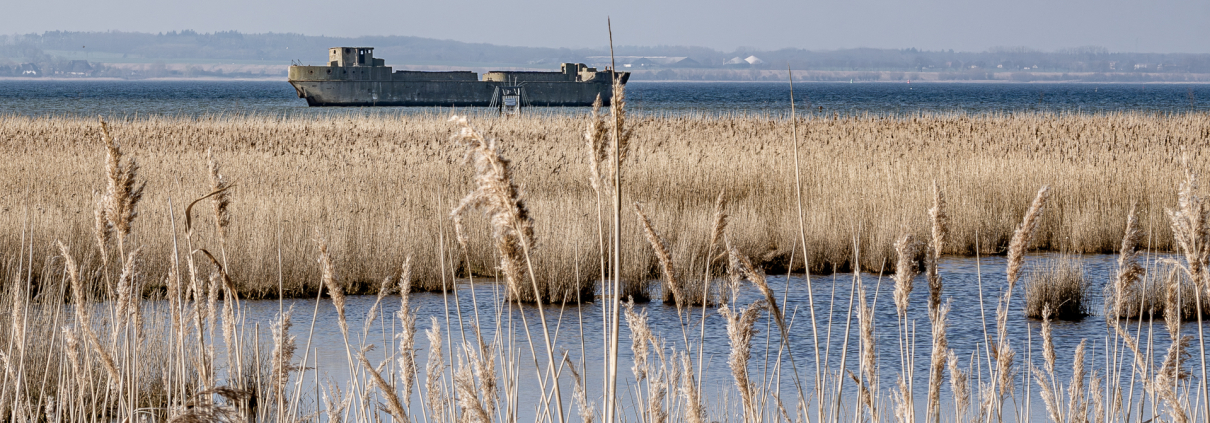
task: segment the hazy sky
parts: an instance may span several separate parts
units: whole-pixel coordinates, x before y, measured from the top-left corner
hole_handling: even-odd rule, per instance
[[[918,1],[874,0],[827,1],[787,0],[535,0],[531,1],[467,0],[411,1],[373,0],[349,1],[287,0],[5,0],[0,9],[0,33],[9,34],[62,30],[81,31],[111,30],[153,32],[189,29],[198,31],[287,32],[332,36],[403,35],[520,46],[565,47],[606,47],[606,16],[612,16],[616,45],[695,45],[730,51],[740,46],[773,49],[791,47],[817,50],[860,47],[979,51],[995,46],[1022,46],[1043,50],[1089,45],[1103,46],[1114,52],[1173,52],[1210,53],[1210,1],[1136,0],[1009,0],[987,1],[932,0]]]

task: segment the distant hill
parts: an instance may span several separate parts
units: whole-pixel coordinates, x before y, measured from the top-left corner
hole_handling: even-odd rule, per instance
[[[321,64],[327,62],[327,48],[335,46],[371,46],[388,65],[421,69],[458,68],[517,68],[554,69],[562,62],[583,62],[603,67],[609,49],[571,49],[516,47],[405,36],[333,37],[284,33],[248,34],[237,32],[200,33],[190,30],[157,34],[129,32],[54,32],[0,37],[0,76],[17,76],[23,62],[37,66],[44,75],[68,75],[67,69],[81,70],[80,59],[92,63],[88,76],[280,76],[289,63]],[[619,46],[615,54],[626,57],[637,79],[744,79],[744,70],[771,71],[791,67],[796,70],[838,72],[837,80],[852,72],[878,72],[882,79],[894,78],[897,72],[934,73],[937,80],[1037,80],[1021,74],[1039,74],[1088,79],[1087,74],[1103,80],[1192,80],[1183,74],[1210,74],[1210,54],[1113,53],[1098,47],[1086,47],[1046,53],[1025,48],[993,48],[983,52],[924,51],[913,49],[883,49],[865,48],[823,51],[788,49],[769,51],[743,49],[727,52],[701,47],[667,46]]]
[[[499,46],[404,36],[364,37],[350,38],[271,33],[263,34],[248,34],[233,32],[200,33],[186,30],[159,34],[124,32],[66,32],[56,31],[18,36],[0,36],[8,51],[0,54],[12,58],[14,53],[27,54],[33,49],[75,57],[87,54],[114,62],[159,61],[258,61],[284,63],[295,61],[318,64],[327,62],[327,48],[337,46],[371,46],[377,48],[377,56],[387,58],[391,63],[440,64],[456,65],[501,64],[520,65],[577,58],[589,54],[600,54],[600,51]]]

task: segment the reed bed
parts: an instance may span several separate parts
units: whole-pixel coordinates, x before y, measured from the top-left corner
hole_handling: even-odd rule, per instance
[[[1210,416],[1202,306],[1210,286],[1210,213],[1196,181],[1210,124],[1204,115],[1015,116],[813,119],[708,119],[626,117],[622,88],[618,85],[607,115],[497,119],[425,116],[400,121],[354,117],[307,120],[248,117],[187,120],[153,118],[108,124],[76,119],[4,118],[6,211],[0,213],[3,289],[0,301],[0,418],[10,421],[326,422],[515,421],[528,410],[537,422],[596,421],[688,421],[1028,421],[1033,388],[1051,421],[1195,421]],[[1105,337],[1081,343],[1069,357],[1056,352],[1050,295],[1042,295],[1041,323],[1040,348],[1009,335],[1008,318],[1030,250],[1120,253]],[[946,338],[951,299],[937,264],[942,254],[1007,254],[1002,294],[984,309],[986,343],[971,357],[958,357]],[[303,341],[283,304],[269,328],[247,323],[245,299],[306,295],[334,306],[349,378],[322,386],[318,368],[308,367],[312,336]],[[816,298],[792,305],[770,288],[766,271],[853,269],[855,275],[844,328],[816,319]],[[546,316],[570,302],[594,298],[602,310],[600,349],[589,353],[582,328],[580,357],[599,356],[605,366],[591,369],[557,348]],[[1147,251],[1168,250],[1164,322],[1170,344],[1159,346],[1142,320],[1117,320],[1135,299],[1152,295],[1138,253],[1145,233]],[[732,386],[705,386],[705,316],[717,314],[725,321]],[[649,294],[651,277],[677,311],[677,323],[658,333],[632,298]],[[443,319],[420,321],[409,297],[417,290],[436,290],[454,298]],[[860,282],[860,270],[893,269],[894,298],[881,301]],[[501,287],[466,313],[454,281]],[[361,328],[350,326],[348,294],[377,293]],[[1184,333],[1177,298],[1193,296],[1196,332]],[[875,311],[894,308],[897,334],[878,334]],[[929,293],[927,304],[912,303],[911,291],[922,268]],[[831,363],[830,336],[844,332],[839,367]],[[367,333],[376,324],[395,337],[376,346]],[[754,348],[762,318],[769,333],[763,358]],[[402,306],[395,317],[379,312],[394,291]],[[633,357],[627,376],[618,351],[626,337]],[[900,369],[879,365],[887,350],[899,354]],[[520,397],[519,384],[538,385],[537,398]],[[791,339],[809,338],[813,354],[792,347]],[[909,311],[924,305],[929,322],[917,321]],[[915,375],[917,360],[927,360],[927,378]],[[1071,379],[1062,381],[1055,368],[1071,365]],[[742,290],[755,291],[760,299],[740,303]],[[600,372],[600,387],[585,382],[589,372]],[[377,347],[385,351],[379,363],[366,355]],[[941,401],[948,382],[952,405]]]
[[[944,254],[1005,254],[1013,229],[1012,218],[1025,210],[1018,199],[1051,185],[1055,199],[1029,248],[1090,254],[1119,250],[1126,213],[1136,204],[1144,249],[1174,252],[1176,246],[1163,209],[1174,202],[1182,175],[1180,158],[1183,150],[1194,172],[1208,171],[1204,157],[1210,118],[1203,114],[917,116],[915,117],[813,117],[800,120],[804,235],[809,248],[800,246],[792,168],[787,165],[788,118],[752,117],[627,117],[631,140],[626,166],[624,204],[641,203],[652,227],[659,230],[679,281],[710,266],[723,268],[708,255],[716,200],[726,200],[731,243],[768,271],[853,269],[852,234],[857,234],[863,269],[894,269],[894,243],[905,231],[925,240],[934,181],[952,196]],[[401,251],[412,253],[416,270],[415,290],[440,289],[440,264],[495,278],[495,250],[489,243],[473,242],[464,252],[447,214],[474,187],[474,172],[467,172],[464,149],[449,139],[456,130],[446,116],[424,115],[404,118],[223,116],[192,119],[150,117],[112,123],[109,131],[131,157],[138,157],[140,180],[146,183],[131,230],[142,249],[140,259],[148,272],[163,273],[169,265],[174,221],[180,230],[184,207],[216,188],[215,174],[232,187],[226,193],[230,217],[218,228],[214,219],[196,219],[195,239],[222,258],[244,298],[275,296],[279,249],[286,296],[313,295],[320,279],[307,254],[315,249],[316,227],[326,240],[353,293],[374,293],[381,278],[399,266]],[[525,116],[512,119],[480,118],[479,129],[511,160],[511,172],[533,218],[535,277],[564,287],[557,292],[587,292],[584,287],[599,279],[598,197],[589,180],[591,157],[584,149],[585,117]],[[1,164],[0,243],[5,251],[16,251],[24,229],[39,240],[62,240],[77,251],[94,244],[96,202],[106,187],[100,125],[93,119],[0,117],[0,150],[9,158]],[[636,284],[659,277],[663,265],[645,240],[643,225],[629,211],[622,219],[622,278]],[[479,213],[469,213],[464,224],[466,239],[489,239],[492,230]],[[88,269],[105,265],[94,250],[78,258]],[[34,244],[35,256],[54,254],[47,241]],[[158,281],[148,283],[147,290],[164,289]],[[665,297],[654,289],[634,293]]]

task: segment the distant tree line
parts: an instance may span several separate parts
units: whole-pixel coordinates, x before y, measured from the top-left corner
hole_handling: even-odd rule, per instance
[[[588,62],[587,57],[608,56],[609,50],[515,47],[404,36],[347,37],[314,36],[289,33],[247,34],[233,31],[204,33],[187,30],[154,34],[131,32],[71,32],[59,31],[0,37],[0,66],[12,67],[26,62],[54,68],[58,55],[85,50],[123,59],[148,63],[186,59],[219,61],[232,60],[285,64],[291,62],[319,65],[327,62],[327,48],[337,46],[370,46],[376,48],[375,56],[386,59],[387,65],[480,66],[555,68],[560,62]],[[1210,73],[1210,54],[1113,53],[1102,47],[1091,46],[1044,52],[1021,47],[996,47],[983,52],[927,51],[915,49],[880,49],[866,48],[820,51],[789,49],[766,51],[750,48],[742,48],[727,52],[701,47],[664,46],[648,47],[620,46],[616,50],[617,55],[688,57],[702,69],[783,69],[787,66],[804,70],[890,72],[939,72],[947,74],[942,79],[988,79],[990,73],[1099,73],[1109,80],[1134,78],[1124,74],[1159,74]],[[756,56],[761,60],[756,64],[733,60]]]

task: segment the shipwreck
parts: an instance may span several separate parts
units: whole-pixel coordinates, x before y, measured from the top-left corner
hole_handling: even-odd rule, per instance
[[[477,73],[469,71],[395,71],[382,59],[373,57],[373,47],[334,47],[329,49],[329,63],[325,66],[290,66],[287,77],[300,98],[305,98],[310,106],[434,106],[519,108],[523,106],[590,106],[599,95],[606,106],[611,99],[613,78],[625,85],[630,72],[614,72],[608,69],[602,71],[581,63],[563,63],[558,72],[524,71],[488,71],[480,78]]]

